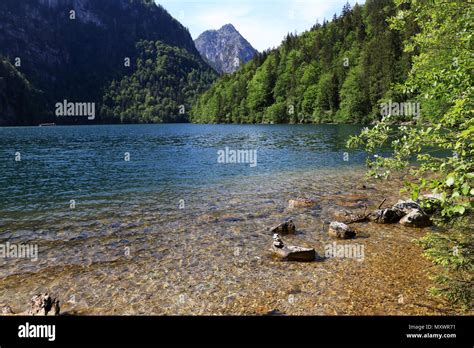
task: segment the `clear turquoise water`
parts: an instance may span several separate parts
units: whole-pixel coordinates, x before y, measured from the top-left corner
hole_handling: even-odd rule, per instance
[[[132,126],[111,126],[0,128],[0,243],[34,244],[38,246],[38,260],[20,259],[0,259],[0,304],[10,304],[16,312],[24,311],[32,295],[47,291],[61,298],[63,312],[83,314],[263,314],[275,310],[288,314],[439,314],[426,296],[428,281],[422,270],[428,267],[412,240],[423,233],[398,226],[360,225],[360,237],[346,242],[365,245],[365,261],[333,259],[306,264],[280,262],[272,258],[268,250],[272,235],[268,229],[285,219],[293,218],[299,234],[284,238],[290,244],[313,247],[319,255],[324,255],[325,246],[333,242],[328,236],[323,223],[333,218],[335,211],[346,208],[362,214],[365,204],[371,209],[388,197],[388,204],[397,202],[400,181],[394,180],[371,189],[363,188],[365,153],[345,149],[346,138],[360,130],[359,126],[307,125],[270,125],[254,126],[226,125],[136,125]],[[246,164],[219,164],[217,152],[226,148],[257,150],[257,167]],[[288,200],[299,196],[315,199],[318,205],[307,209],[289,209]],[[400,306],[397,301],[401,291],[408,299],[424,306]],[[21,161],[15,162],[15,152],[21,153]],[[130,153],[130,162],[123,160],[126,152]],[[72,199],[77,203],[74,209],[69,206]]]
[[[344,161],[345,143],[349,135],[357,134],[359,126],[308,125],[268,125],[257,126],[235,125],[127,125],[119,126],[0,128],[0,211],[1,215],[0,226],[15,219],[30,219],[54,215],[54,211],[68,207],[72,199],[76,201],[76,206],[100,211],[132,201],[141,202],[146,195],[163,196],[168,201],[178,199],[185,193],[230,179],[266,175],[279,172],[328,168],[341,168],[360,165],[364,163],[364,154],[360,152],[349,152],[349,161]],[[217,162],[217,151],[227,148],[234,149],[246,149],[257,150],[258,165],[254,168],[244,164],[221,164]],[[15,152],[21,153],[21,162],[15,162]],[[130,153],[130,162],[124,161],[125,153]]]

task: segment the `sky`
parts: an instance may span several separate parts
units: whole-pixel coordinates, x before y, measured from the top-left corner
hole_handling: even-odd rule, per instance
[[[349,2],[352,6],[357,2],[362,4],[365,0],[227,0],[154,0],[164,7],[174,17],[190,30],[194,40],[203,32],[210,29],[218,29],[224,25],[230,23],[259,51],[279,46],[285,35],[289,32],[295,32],[300,33],[310,29],[318,20],[321,24],[324,18],[330,20],[335,13],[340,14],[345,3]]]

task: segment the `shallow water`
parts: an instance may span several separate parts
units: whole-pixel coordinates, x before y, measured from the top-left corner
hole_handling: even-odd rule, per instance
[[[386,197],[391,204],[401,197],[397,189],[404,178],[395,179],[391,184],[371,182],[363,189],[365,153],[347,151],[344,147],[345,138],[359,130],[357,126],[245,126],[151,125],[145,126],[118,126],[27,128],[0,128],[0,243],[36,244],[39,250],[38,260],[20,259],[0,259],[0,304],[9,304],[17,311],[25,310],[30,296],[47,290],[61,297],[63,312],[82,314],[281,314],[300,315],[383,314],[449,314],[454,312],[445,303],[427,294],[431,284],[427,272],[433,267],[421,255],[413,240],[422,236],[426,231],[394,225],[357,224],[358,239],[337,243],[364,246],[364,260],[329,258],[311,263],[287,263],[273,259],[268,251],[271,241],[270,227],[288,218],[295,220],[298,235],[284,238],[286,243],[314,247],[320,256],[324,256],[326,247],[333,242],[327,235],[327,222],[333,220],[335,210],[346,209],[361,213],[365,207],[374,208]],[[257,150],[258,165],[217,163],[217,151],[225,148]],[[315,199],[319,205],[306,209],[288,209],[288,200],[299,196]],[[20,152],[21,161],[15,161],[15,152]],[[75,200],[75,208],[71,210],[70,200]],[[123,160],[128,151],[131,161]]]

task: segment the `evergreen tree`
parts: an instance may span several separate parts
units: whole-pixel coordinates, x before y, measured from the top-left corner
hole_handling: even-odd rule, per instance
[[[216,82],[214,86],[201,96],[192,111],[192,122],[209,122],[209,114],[213,114],[212,122],[260,123],[260,122],[273,123],[326,122],[369,123],[379,119],[379,102],[390,95],[391,85],[405,80],[410,67],[411,55],[402,51],[402,41],[407,33],[392,30],[387,22],[395,13],[396,7],[392,0],[368,0],[365,5],[345,5],[340,16],[334,16],[331,22],[324,21],[322,25],[316,24],[311,30],[300,35],[289,33],[284,39],[279,48],[259,54],[239,71],[231,76],[222,78]],[[212,95],[218,91],[222,91],[223,107],[217,110],[211,109]],[[409,25],[409,36],[413,36],[417,31],[416,25]],[[232,117],[222,117],[230,113]],[[278,116],[277,111],[285,113]]]

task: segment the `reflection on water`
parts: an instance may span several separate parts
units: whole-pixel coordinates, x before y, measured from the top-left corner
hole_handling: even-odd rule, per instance
[[[427,296],[427,288],[431,285],[425,272],[430,266],[412,240],[423,235],[424,231],[396,226],[358,224],[359,238],[343,243],[364,245],[365,257],[363,263],[352,259],[332,259],[306,264],[279,262],[269,255],[270,227],[287,218],[293,218],[299,234],[284,238],[288,243],[314,247],[322,257],[326,245],[333,242],[327,236],[325,222],[330,221],[338,209],[347,208],[362,212],[364,204],[373,209],[386,196],[391,204],[400,198],[396,188],[400,181],[390,185],[371,183],[372,188],[362,188],[364,153],[349,152],[349,162],[344,162],[344,142],[348,135],[357,133],[358,127],[340,126],[223,126],[163,125],[159,126],[122,126],[1,129],[0,148],[0,242],[38,244],[39,260],[11,259],[0,261],[0,302],[22,311],[33,293],[47,290],[60,295],[66,312],[84,314],[264,314],[274,311],[292,315],[313,314],[423,314],[451,313],[446,304]],[[217,164],[217,151],[226,147],[258,149],[258,166]],[[287,200],[303,195],[319,202],[314,208],[289,210]],[[14,162],[15,152],[21,152],[21,162]],[[130,162],[124,160],[125,152],[130,154]]]

